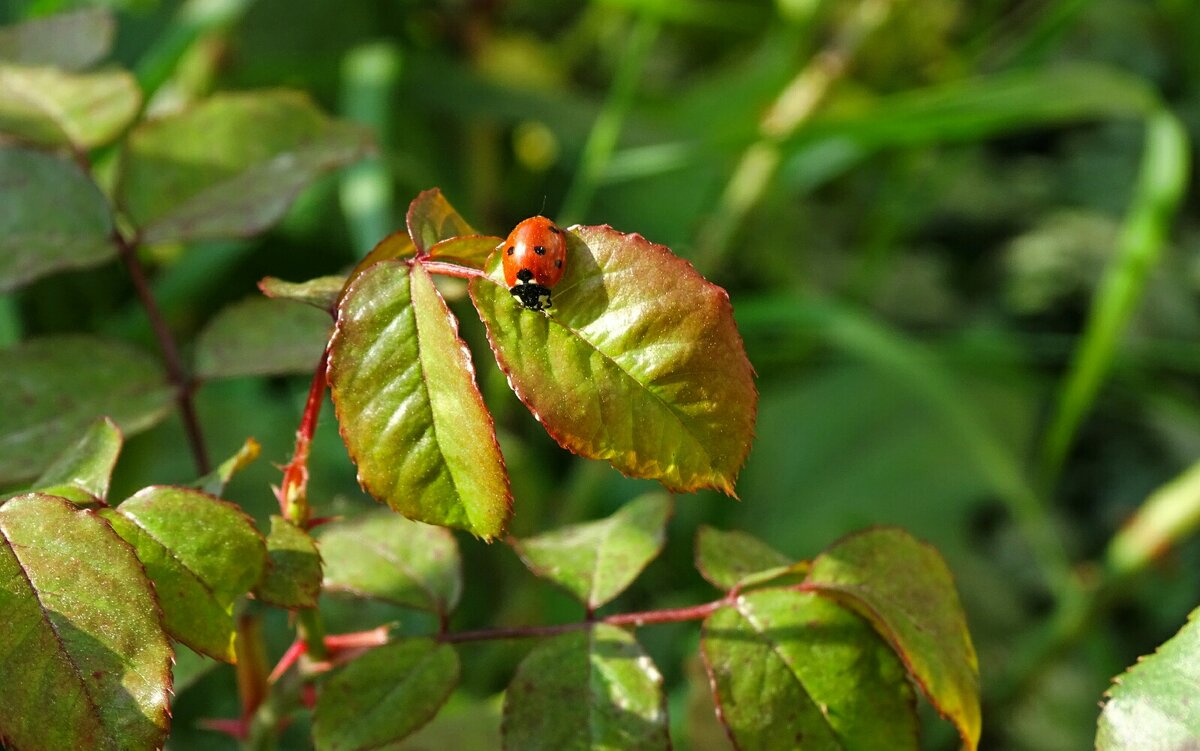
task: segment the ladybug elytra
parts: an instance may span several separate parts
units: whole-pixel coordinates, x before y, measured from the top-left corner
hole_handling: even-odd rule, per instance
[[[563,231],[550,220],[540,215],[522,221],[512,230],[502,247],[502,262],[504,277],[512,295],[527,309],[538,311],[551,307],[551,288],[560,281],[565,271],[566,253],[566,239]]]

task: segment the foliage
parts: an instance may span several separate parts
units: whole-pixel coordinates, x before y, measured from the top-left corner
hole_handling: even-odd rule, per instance
[[[1200,78],[1200,23],[1184,2],[1010,3],[602,2],[299,5],[275,0],[18,1],[0,5],[0,514],[0,748],[685,748],[1136,748],[1150,737],[1181,746],[1199,737],[1192,705],[1196,597],[1197,447],[1195,234],[1188,172]],[[547,313],[522,310],[501,282],[498,235],[535,210],[563,222],[570,262]]]

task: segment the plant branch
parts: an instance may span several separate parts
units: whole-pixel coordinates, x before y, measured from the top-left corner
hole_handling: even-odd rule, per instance
[[[410,262],[419,262],[429,273],[466,279],[479,278],[487,278],[487,274],[480,270],[452,263],[426,260],[425,258],[413,258]]]
[[[112,239],[128,272],[138,297],[147,315],[163,356],[169,378],[176,391],[176,398],[193,458],[200,476],[211,471],[207,450],[194,405],[193,396],[196,384],[186,371],[176,343],[149,286],[145,272],[137,255],[137,240],[127,238],[118,230],[113,230]]]
[[[311,508],[307,501],[308,463],[311,445],[324,399],[324,393],[327,383],[327,369],[329,353],[327,348],[315,368],[301,421],[296,433],[296,442],[292,458],[284,468],[282,481],[277,495],[283,515],[290,521],[302,529],[310,528]]]

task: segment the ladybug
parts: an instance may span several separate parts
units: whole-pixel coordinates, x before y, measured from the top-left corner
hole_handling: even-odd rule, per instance
[[[511,232],[502,246],[502,262],[504,277],[511,293],[524,308],[537,311],[545,310],[551,306],[551,289],[564,276],[567,244],[564,231],[547,218],[536,216],[521,221]]]

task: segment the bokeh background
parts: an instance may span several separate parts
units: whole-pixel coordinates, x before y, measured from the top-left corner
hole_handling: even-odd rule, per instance
[[[755,445],[738,483],[740,502],[706,492],[678,498],[665,552],[607,612],[696,604],[716,596],[690,563],[698,524],[747,530],[793,556],[810,557],[843,534],[873,524],[898,524],[939,547],[955,574],[981,658],[986,748],[1050,750],[1091,748],[1099,702],[1112,677],[1174,633],[1200,600],[1200,547],[1185,539],[1149,572],[1115,587],[1107,604],[1068,628],[1035,539],[1060,541],[1082,582],[1098,572],[1111,535],[1154,491],[1200,458],[1200,239],[1194,194],[1173,208],[1170,181],[1186,147],[1156,161],[1147,137],[1174,114],[1190,139],[1200,133],[1200,11],[1188,0],[490,0],[112,0],[119,22],[115,59],[157,90],[151,108],[165,111],[220,89],[302,88],[333,114],[367,123],[377,133],[378,155],[305,191],[281,225],[257,240],[145,249],[156,293],[179,339],[191,343],[220,310],[250,296],[265,274],[296,281],[344,270],[401,222],[409,199],[436,185],[478,229],[500,235],[531,214],[637,232],[669,246],[730,292],[762,396]],[[519,536],[602,516],[653,486],[561,451],[513,397],[491,359],[461,286],[445,287],[476,353],[480,385],[496,417],[518,502],[511,532]],[[237,478],[228,495],[263,520],[275,504],[268,487],[289,455],[308,380],[299,378],[239,378],[207,384],[197,393],[201,419],[213,456],[231,455],[249,435],[262,442],[264,459]],[[153,336],[119,265],[56,275],[0,299],[0,340],[87,330],[155,348]],[[583,615],[570,599],[527,573],[510,549],[462,537],[467,585],[455,628],[562,622]],[[404,749],[497,748],[499,695],[529,643],[463,646],[464,684],[439,719]],[[714,719],[697,655],[696,623],[646,627],[639,635],[665,675],[676,748],[703,751],[730,748]],[[237,715],[232,670],[219,666],[179,688],[170,749],[233,749],[234,742],[196,728],[201,717]],[[194,475],[180,423],[174,418],[128,441],[113,494]],[[312,458],[312,498],[322,516],[368,508],[328,410]],[[1092,365],[1098,390],[1073,429],[1057,407],[1085,329],[1110,333],[1117,346]],[[330,599],[331,629],[348,630],[395,619],[414,631],[428,627],[416,615]],[[81,5],[67,0],[0,0],[0,24]],[[1099,289],[1125,283],[1136,302],[1102,325],[1092,310]],[[930,750],[955,748],[953,731],[928,711],[923,741]],[[289,639],[286,618],[272,615],[265,625],[276,656]],[[286,736],[283,748],[305,748],[303,719]]]

